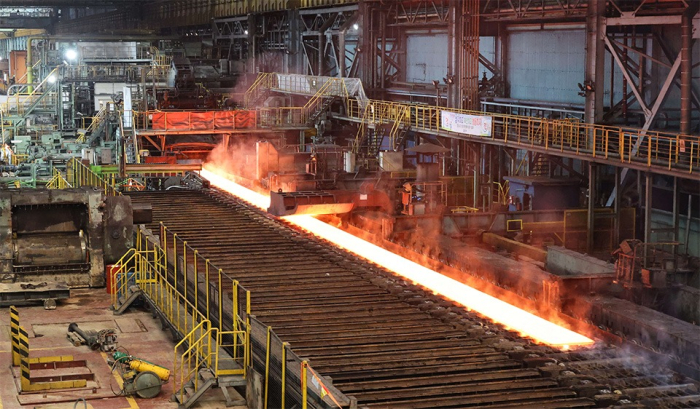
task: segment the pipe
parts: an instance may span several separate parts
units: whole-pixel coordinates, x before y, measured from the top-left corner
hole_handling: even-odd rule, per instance
[[[85,341],[88,346],[93,350],[97,350],[100,346],[95,336],[94,335],[90,335],[79,328],[78,324],[74,323],[70,323],[68,329],[69,332],[74,332],[81,336]]]
[[[692,16],[688,9],[682,16],[681,29],[681,68],[680,66],[681,93],[680,132],[683,134],[690,134],[691,122],[691,102],[692,64],[692,57],[691,53],[692,43]]]

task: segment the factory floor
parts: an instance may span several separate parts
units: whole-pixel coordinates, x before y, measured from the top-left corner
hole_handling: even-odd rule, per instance
[[[92,351],[85,345],[74,347],[66,336],[68,325],[74,321],[84,330],[116,329],[118,346],[126,349],[130,355],[142,358],[169,369],[173,367],[174,343],[169,334],[162,330],[159,322],[152,318],[151,314],[138,308],[132,308],[120,316],[113,315],[110,309],[110,296],[103,289],[72,289],[70,299],[58,301],[56,310],[44,310],[43,305],[18,306],[21,326],[27,330],[29,337],[30,358],[64,355],[72,355],[74,360],[86,360],[86,367],[55,370],[40,370],[38,375],[32,371],[31,376],[51,376],[82,373],[93,373],[95,379],[82,388],[19,394],[19,368],[12,368],[10,320],[9,308],[0,306],[1,328],[0,335],[0,409],[26,408],[43,409],[72,409],[79,398],[86,398],[87,406],[80,402],[75,407],[79,409],[85,408],[100,409],[154,409],[177,408],[177,404],[171,401],[173,382],[166,383],[157,397],[148,400],[135,397],[114,396],[120,391],[121,377],[116,373],[111,373],[106,354],[98,351]],[[208,392],[194,408],[225,408],[220,389],[216,389]]]

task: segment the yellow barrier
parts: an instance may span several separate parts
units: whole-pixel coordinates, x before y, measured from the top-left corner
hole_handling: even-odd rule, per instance
[[[170,71],[170,65],[72,65],[64,67],[64,76],[73,80],[103,80],[113,78],[119,78],[123,80],[140,81],[143,75],[149,81],[165,81]]]
[[[174,357],[173,370],[175,384],[174,389],[175,393],[179,395],[179,401],[184,403],[185,389],[188,381],[192,379],[192,386],[195,393],[199,388],[199,381],[198,370],[203,367],[211,368],[212,356],[212,350],[217,350],[216,345],[212,346],[212,330],[210,321],[206,320],[201,322],[176,345],[174,349]],[[181,348],[186,348],[185,352],[178,356],[178,350]]]
[[[244,95],[244,106],[247,108],[256,108],[250,105],[257,100],[264,92],[272,87],[272,81],[274,77],[271,73],[259,73],[254,82],[247,90]]]
[[[68,182],[63,176],[58,169],[52,168],[53,177],[47,182],[46,187],[49,189],[64,189],[72,187]]]
[[[211,327],[211,317],[222,323],[220,307],[217,315],[211,316],[208,307],[205,312],[198,309],[198,280],[194,279],[195,293],[188,296],[186,285],[177,286],[177,262],[173,275],[169,275],[166,250],[158,245],[147,240],[139,229],[136,240],[136,248],[130,249],[117,263],[119,269],[110,272],[112,285],[110,290],[112,305],[116,309],[129,294],[129,287],[135,285],[147,296],[164,317],[185,338],[175,347],[174,354],[173,373],[176,374],[175,391],[184,398],[185,386],[192,378],[196,390],[198,386],[197,370],[204,365],[216,376],[245,375],[246,368],[251,365],[249,336],[250,332],[249,326],[241,327],[245,321],[240,317],[233,316],[234,330],[226,331]],[[220,306],[223,300],[221,288],[222,276],[219,268],[219,283],[218,289]],[[184,353],[178,354],[179,350],[184,344],[187,348]],[[207,287],[207,307],[209,304],[209,295],[210,291]],[[247,315],[249,315],[249,294],[247,300]],[[175,278],[174,284],[168,281],[168,277]],[[230,352],[230,357],[224,354],[224,350]],[[182,265],[187,265],[186,257]],[[239,286],[235,285],[233,289],[237,290]],[[182,256],[187,257],[186,251]]]
[[[36,108],[46,109],[55,107],[58,101],[58,93],[54,91],[47,93],[46,90],[54,85],[58,75],[60,66],[53,69],[38,86],[29,86],[28,93],[18,93],[8,96],[7,101],[0,106],[0,110],[4,116],[12,115],[23,116],[31,109]]]
[[[599,158],[618,161],[623,164],[635,162],[644,166],[657,166],[680,172],[694,173],[700,162],[700,136],[653,131],[583,123],[564,119],[560,120],[461,110],[425,105],[416,105],[384,101],[370,100],[364,107],[356,99],[348,99],[348,117],[359,120],[363,123],[385,124],[398,121],[410,126],[412,129],[434,133],[447,131],[441,127],[441,114],[447,112],[491,117],[493,121],[491,136],[464,135],[469,137],[512,146],[520,146],[525,149],[535,147],[547,150],[564,152],[586,158]],[[355,141],[355,146],[359,146],[359,141]],[[358,132],[357,139],[362,136]],[[409,114],[405,115],[407,109]]]
[[[120,196],[121,192],[117,191],[114,186],[95,173],[76,158],[72,158],[67,165],[67,182],[73,187],[91,186],[101,188],[107,196]]]
[[[27,161],[29,156],[30,155],[22,154],[15,154],[11,156],[11,164],[16,166]]]

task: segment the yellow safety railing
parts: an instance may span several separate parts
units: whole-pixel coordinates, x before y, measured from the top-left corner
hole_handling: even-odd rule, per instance
[[[76,158],[72,158],[67,165],[67,182],[73,187],[91,186],[101,188],[107,196],[118,196],[122,194],[115,187],[82,163]]]
[[[25,163],[28,159],[29,155],[25,154],[15,154],[11,156],[11,164],[16,166],[22,163]]]
[[[564,152],[587,158],[596,158],[618,161],[622,164],[634,162],[647,167],[659,167],[680,172],[697,173],[697,168],[700,164],[700,137],[691,135],[609,126],[570,121],[451,109],[426,105],[417,105],[373,100],[360,102],[354,99],[348,99],[348,116],[363,121],[378,123],[388,123],[402,119],[402,115],[408,108],[409,114],[408,123],[412,129],[436,133],[440,132],[458,135],[494,143],[520,146],[526,149],[534,147],[547,150]],[[441,116],[443,112],[492,117],[491,136],[481,136],[453,133],[449,133],[441,127]]]
[[[101,109],[92,117],[85,117],[81,118],[82,122],[80,128],[85,128],[85,131],[80,133],[79,137],[76,140],[77,143],[84,143],[86,139],[86,135],[94,131],[97,127],[107,115],[109,108],[110,104],[109,103],[101,107]],[[89,119],[90,122],[86,129],[85,126]]]
[[[230,337],[226,346],[222,338],[217,341],[221,347],[229,346],[233,357],[229,360],[216,359],[216,370],[219,375],[239,374],[240,369],[225,364],[229,361],[237,362],[243,359],[243,367],[250,365],[250,347],[247,341],[250,337],[250,292],[240,285],[238,281],[225,274],[222,269],[214,267],[209,260],[201,256],[198,251],[192,248],[175,233],[171,232],[165,225],[161,223],[160,245],[165,249],[165,261],[170,260],[182,260],[182,263],[173,263],[173,285],[178,288],[178,283],[194,281],[194,290],[189,296],[194,298],[195,305],[202,304],[205,317],[217,317],[214,322],[219,322],[218,331],[220,337]],[[203,272],[205,284],[214,283],[218,289],[231,288],[232,296],[231,323],[226,323],[218,317],[224,317],[224,291],[217,290],[218,300],[211,300],[212,291],[205,291],[205,299],[200,301],[200,293],[198,280],[190,280],[188,276],[198,277]],[[183,285],[184,297],[188,297],[188,287]],[[241,348],[245,349],[242,355],[238,352]],[[233,328],[226,332],[225,327]],[[213,307],[218,305],[218,310]]]
[[[285,92],[303,94],[311,96],[303,107],[259,108],[262,126],[281,126],[286,125],[301,126],[306,125],[313,115],[322,105],[326,98],[340,97],[346,100],[349,98],[349,92],[344,78],[328,77],[314,77],[302,75],[284,75],[284,82],[281,84],[277,73],[259,73],[254,82],[244,94],[244,106],[251,109],[257,108],[251,105],[266,91],[271,90],[278,92]],[[277,118],[270,121],[270,117]]]
[[[52,168],[53,177],[47,182],[46,187],[49,189],[64,189],[72,187],[68,182],[63,176],[59,170],[55,168]]]
[[[342,409],[342,405],[338,402],[325,384],[323,378],[315,371],[313,369],[305,359],[301,364],[301,371],[302,409],[308,409],[309,405],[309,393],[310,389],[309,384],[315,385],[317,388],[313,391],[320,397],[328,396],[337,407]]]
[[[203,384],[197,373],[199,369],[208,368],[216,376],[245,375],[245,369],[253,365],[251,336],[252,320],[258,329],[262,324],[250,316],[250,292],[202,257],[185,242],[161,223],[160,236],[147,236],[141,229],[137,231],[135,248],[130,250],[118,263],[119,268],[112,272],[112,303],[116,309],[120,304],[120,300],[128,296],[130,286],[138,286],[160,312],[184,338],[175,348],[173,356],[174,391],[182,402],[185,397],[185,387],[189,386],[196,392]],[[285,396],[290,386],[300,389],[305,407],[309,403],[311,393],[339,406],[338,400],[346,399],[306,364],[289,349],[289,344],[281,341],[268,326],[266,348],[258,352],[258,357],[265,356],[265,409],[270,401],[270,385],[273,348],[276,362],[281,365],[281,393],[275,400],[286,409]],[[224,316],[223,306],[227,300],[232,302],[231,315],[234,319],[227,324],[218,318]],[[290,384],[290,375],[302,380],[301,385]],[[232,288],[232,296],[224,298],[224,288]],[[203,276],[207,287],[203,288],[197,277]],[[234,329],[222,330],[222,325]],[[264,333],[264,327],[257,333]]]
[[[173,372],[175,375],[175,384],[174,388],[175,394],[179,395],[179,401],[183,403],[186,392],[185,389],[190,379],[192,380],[192,388],[195,392],[199,390],[200,383],[198,372],[202,367],[211,368],[213,351],[217,349],[212,341],[213,333],[216,329],[211,327],[210,321],[205,320],[201,322],[175,346],[174,351]],[[186,350],[181,354],[178,353],[181,348]]]
[[[312,114],[322,105],[325,98],[340,96],[346,100],[349,98],[349,94],[343,78],[328,77],[318,90],[307,102],[304,107],[305,119],[305,124],[309,120]]]
[[[244,95],[244,106],[247,108],[256,108],[250,105],[257,100],[265,91],[270,89],[273,85],[272,80],[273,82],[276,78],[273,74],[269,73],[259,73],[252,85],[247,90]]]
[[[0,106],[0,111],[6,116],[11,114],[21,116],[25,114],[30,108],[35,107],[44,109],[55,107],[58,101],[58,93],[54,91],[46,91],[53,86],[58,77],[60,66],[53,69],[43,80],[38,86],[32,87],[30,92],[26,93],[19,93],[8,96],[7,101]]]
[[[214,267],[211,262],[203,257],[185,241],[161,223],[160,232],[161,248],[166,249],[165,256],[165,263],[170,260],[173,265],[173,285],[177,288],[192,277],[198,277],[202,272],[206,283],[218,283],[218,288],[226,287],[232,289],[232,322],[224,322],[217,319],[212,320],[219,323],[218,328],[222,331],[229,327],[236,331],[247,327],[247,323],[240,315],[244,315],[246,319],[250,313],[250,292],[240,285],[238,281],[225,274],[222,269]],[[223,310],[224,292],[218,292],[218,300],[211,299],[210,291],[206,291],[205,300],[199,301],[199,285],[198,280],[192,280],[194,284],[194,291],[190,295],[194,297],[195,303],[202,303],[204,307],[204,316],[209,317],[221,317],[225,314]],[[188,288],[184,287],[184,296],[188,297]],[[213,309],[214,300],[219,309]],[[177,263],[172,263],[173,260],[182,261]],[[188,266],[187,270],[183,266]]]
[[[153,81],[162,82],[166,80],[170,70],[170,65],[113,65],[101,64],[99,65],[73,65],[64,67],[64,77],[76,80],[101,80],[113,78],[129,81],[141,81],[143,75],[147,81]]]
[[[151,46],[149,50],[151,54],[151,58],[156,65],[165,66],[170,66],[172,61],[172,57],[168,55],[164,54],[155,46]]]
[[[391,145],[394,151],[397,151],[401,148],[398,146],[399,140],[399,136],[402,130],[409,126],[410,116],[410,111],[407,106],[403,106],[405,107],[401,107],[396,121],[394,121],[390,132],[390,139]]]
[[[363,141],[368,128],[370,124],[368,120],[370,111],[367,107],[363,112],[358,128],[356,135],[351,148],[352,152],[356,154],[359,153],[361,145]]]
[[[509,181],[507,180],[502,183],[498,182],[492,182],[497,186],[496,192],[495,203],[498,203],[502,205],[507,205],[509,200],[510,190]]]
[[[109,272],[111,285],[110,289],[112,305],[116,310],[130,293],[129,288],[136,285],[144,293],[172,326],[176,330],[184,336],[183,340],[177,344],[174,350],[173,372],[175,376],[175,392],[184,396],[186,386],[191,378],[197,390],[199,380],[195,373],[204,365],[216,376],[245,375],[246,368],[251,364],[249,339],[250,333],[248,320],[250,301],[249,291],[246,300],[247,305],[246,320],[240,317],[234,300],[233,317],[234,330],[224,331],[212,326],[210,318],[218,321],[221,325],[225,325],[222,319],[222,306],[224,302],[222,286],[225,276],[220,269],[217,269],[218,278],[219,310],[209,310],[211,289],[207,286],[204,290],[206,301],[201,303],[207,308],[196,308],[200,301],[199,281],[195,267],[190,272],[196,276],[191,277],[186,272],[178,273],[178,266],[180,262],[168,264],[168,250],[148,238],[138,229],[135,248],[130,249],[117,263],[118,269]],[[199,260],[195,257],[188,260],[186,251],[176,254],[174,259],[182,262],[181,270],[191,262],[196,265]],[[188,286],[184,280],[194,284],[195,291],[188,293]],[[204,271],[207,278],[209,269],[216,269],[208,264]],[[234,294],[242,288],[234,283],[233,288]],[[181,347],[185,349],[184,353],[180,353]]]

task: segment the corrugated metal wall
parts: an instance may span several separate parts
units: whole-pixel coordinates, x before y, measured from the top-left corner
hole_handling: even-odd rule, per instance
[[[510,97],[520,99],[541,100],[545,101],[571,103],[584,103],[584,98],[578,95],[579,90],[577,84],[584,82],[585,56],[585,34],[583,30],[560,30],[556,31],[536,31],[514,32],[509,35],[508,58],[509,71],[507,75],[510,86]]]
[[[433,80],[441,80],[447,75],[448,45],[448,38],[447,34],[437,34],[435,35],[409,35],[407,39],[407,46],[408,52],[406,58],[406,82],[429,83]],[[494,37],[482,37],[480,40],[480,52],[487,58],[492,61],[494,57]],[[480,73],[484,71],[484,67],[480,65]],[[488,73],[489,79],[492,75]]]
[[[408,37],[407,42],[407,48],[408,52],[406,58],[406,79],[408,82],[429,83],[433,80],[440,80],[447,75],[447,61],[448,41],[447,34],[430,36],[422,35],[413,35]]]

